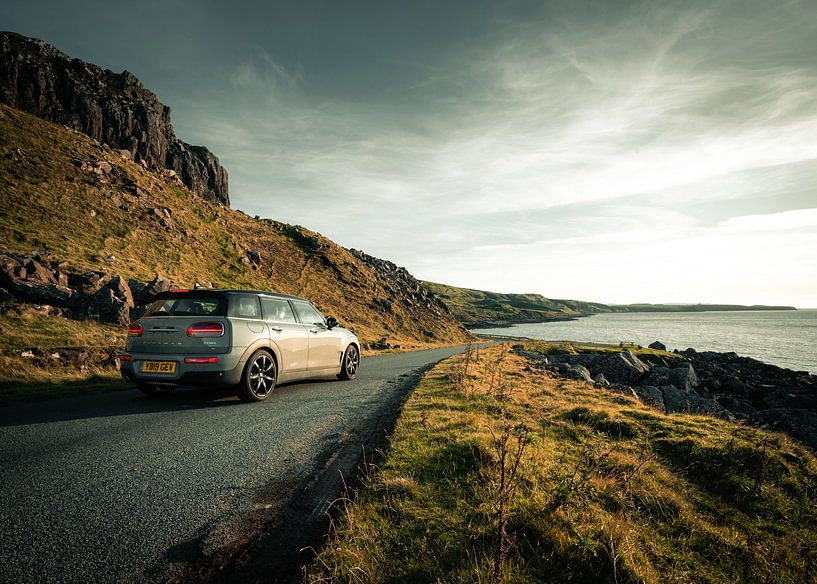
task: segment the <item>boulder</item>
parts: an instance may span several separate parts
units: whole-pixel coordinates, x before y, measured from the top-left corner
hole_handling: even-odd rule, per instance
[[[246,252],[246,257],[250,264],[255,267],[259,266],[261,262],[261,253],[257,250],[250,250]]]
[[[736,395],[747,395],[747,390],[746,386],[742,380],[734,376],[728,376],[720,380],[720,390],[725,393]]]
[[[130,321],[130,308],[126,302],[117,297],[112,289],[108,287],[104,287],[89,297],[85,299],[83,313],[88,318],[97,320],[101,322],[108,322],[123,325],[127,325]]]
[[[570,378],[583,381],[590,383],[594,382],[589,370],[585,367],[577,364],[559,363],[558,366],[561,372]]]
[[[68,306],[74,293],[72,289],[53,283],[46,283],[32,282],[18,279],[7,283],[7,290],[16,298],[25,302],[46,304],[63,307]]]
[[[715,399],[719,404],[734,414],[738,418],[743,419],[747,419],[753,415],[756,411],[756,410],[752,403],[748,400],[727,396],[717,396]]]
[[[699,385],[699,379],[694,369],[691,364],[687,363],[680,367],[671,368],[663,367],[653,367],[644,381],[645,384],[657,386],[672,385],[685,391],[689,392]]]
[[[47,284],[58,284],[57,279],[52,271],[39,262],[33,259],[30,259],[22,263],[26,273],[25,278],[28,282]]]
[[[667,349],[665,345],[659,341],[658,342],[657,340],[647,346],[651,349],[659,350],[662,351],[666,351]]]
[[[131,291],[128,285],[122,277],[117,275],[112,278],[107,284],[91,295],[84,296],[76,302],[75,306],[79,305],[82,314],[89,318],[104,322],[126,325],[131,321],[130,311],[134,307],[134,303]]]
[[[665,409],[667,413],[680,413],[703,414],[711,415],[728,420],[735,420],[734,416],[714,399],[701,397],[693,391],[689,391],[670,385],[660,387],[664,398]]]
[[[629,385],[637,385],[648,373],[650,368],[629,351],[613,353],[596,360],[594,364],[596,371],[603,374],[611,382]]]
[[[7,283],[17,279],[25,279],[26,275],[26,270],[16,258],[9,255],[2,254],[0,257],[0,283]]]
[[[610,387],[610,383],[608,379],[601,373],[600,373],[593,377],[593,381],[596,387]]]
[[[79,289],[86,293],[89,293],[97,290],[108,283],[112,277],[105,272],[89,270],[79,274],[69,274],[68,277],[69,286],[73,288]]]
[[[134,305],[134,300],[128,283],[120,276],[116,274],[106,286],[112,290],[116,298],[125,302],[131,309]]]
[[[640,386],[635,388],[635,392],[641,401],[646,404],[657,406],[662,411],[666,411],[664,400],[663,393],[659,387],[647,385],[648,386]]]
[[[143,287],[135,301],[136,304],[141,305],[150,303],[159,293],[168,291],[174,288],[174,284],[170,280],[165,278],[160,275],[156,275],[156,277]]]

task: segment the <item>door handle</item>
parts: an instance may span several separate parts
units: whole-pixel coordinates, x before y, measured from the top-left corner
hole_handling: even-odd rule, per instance
[[[317,334],[319,332],[318,329],[309,329],[309,333],[310,332],[314,334]]]
[[[284,331],[283,330],[281,327],[274,326],[270,326],[270,330],[280,333]]]

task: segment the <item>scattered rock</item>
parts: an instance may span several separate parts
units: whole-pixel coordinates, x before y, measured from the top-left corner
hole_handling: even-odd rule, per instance
[[[261,264],[261,255],[259,251],[255,250],[250,250],[246,252],[246,257],[250,265],[257,267]]]
[[[648,348],[662,351],[666,351],[667,349],[665,345],[659,341],[656,341],[647,346],[649,347]]]
[[[813,450],[817,450],[817,413],[803,409],[785,408],[775,408],[759,411],[749,417],[750,423],[760,427],[766,427],[771,430],[784,432],[800,441]]]

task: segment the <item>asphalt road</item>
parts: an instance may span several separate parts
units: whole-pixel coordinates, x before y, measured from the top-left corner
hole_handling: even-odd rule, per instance
[[[326,465],[341,445],[357,451],[376,425],[393,416],[420,369],[463,350],[455,347],[364,358],[358,379],[346,383],[334,380],[283,385],[263,403],[245,404],[219,390],[179,389],[171,395],[151,399],[134,390],[91,394],[79,397],[6,406],[0,412],[0,582],[112,582],[168,579],[168,565],[181,565],[230,541],[235,525],[261,506],[272,509],[275,486],[306,484],[324,472],[350,471]]]

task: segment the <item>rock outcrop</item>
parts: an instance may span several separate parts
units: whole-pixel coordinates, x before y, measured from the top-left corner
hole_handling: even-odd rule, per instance
[[[411,275],[406,268],[398,266],[392,262],[374,257],[356,249],[349,249],[350,253],[374,271],[379,280],[385,282],[384,289],[388,297],[378,301],[380,306],[386,310],[391,311],[394,303],[400,301],[406,308],[423,307],[438,315],[450,315],[449,309],[430,289],[425,283],[418,280]]]
[[[0,32],[0,101],[27,112],[86,134],[153,170],[171,177],[176,176],[192,191],[210,200],[229,206],[227,171],[206,147],[187,145],[176,137],[170,121],[170,108],[160,103],[154,94],[143,87],[139,79],[129,72],[116,73],[68,56],[42,41],[9,32]]]
[[[102,271],[72,269],[67,262],[53,257],[46,252],[38,252],[29,256],[0,251],[0,302],[12,304],[35,304],[47,315],[94,320],[125,325],[142,314],[144,304],[149,303],[157,294],[173,287],[172,282],[158,275],[148,283],[125,279],[118,275]]]

